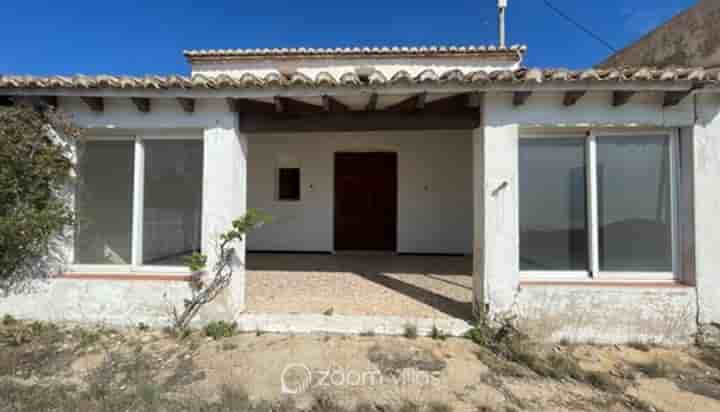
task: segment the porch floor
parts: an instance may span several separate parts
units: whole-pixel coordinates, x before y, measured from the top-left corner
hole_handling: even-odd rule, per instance
[[[249,313],[323,313],[330,310],[337,315],[374,316],[396,316],[412,318],[456,318],[469,320],[472,316],[472,258],[468,256],[401,256],[386,254],[341,254],[333,255],[248,253],[246,281],[247,309]]]

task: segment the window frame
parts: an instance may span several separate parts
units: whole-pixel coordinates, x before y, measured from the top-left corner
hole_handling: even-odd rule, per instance
[[[275,201],[283,203],[296,203],[302,201],[302,170],[300,166],[294,167],[287,167],[277,166],[275,170],[276,179],[275,180]],[[281,181],[281,169],[297,169],[298,177],[298,197],[290,199],[291,198],[281,198],[281,187],[280,189]]]
[[[203,176],[207,167],[205,160],[206,151],[204,138],[202,133],[194,133],[194,131],[182,130],[184,131],[152,132],[139,134],[135,133],[126,133],[89,135],[83,140],[90,142],[126,141],[134,143],[133,180],[132,215],[130,231],[131,239],[131,260],[129,264],[83,264],[75,263],[74,242],[71,261],[66,272],[76,274],[86,274],[90,273],[111,274],[144,273],[161,275],[192,274],[191,270],[186,266],[164,266],[143,264],[144,211],[145,205],[144,198],[145,190],[145,141],[180,140],[194,140],[201,141],[203,145]],[[77,188],[72,202],[73,210],[77,207]],[[206,198],[206,189],[203,177],[202,199]],[[204,242],[201,242],[201,253],[206,253]],[[201,228],[205,218],[201,217]],[[203,209],[205,206],[203,199]]]
[[[679,160],[679,134],[677,129],[653,128],[600,128],[559,130],[545,129],[520,132],[519,140],[538,138],[585,138],[585,154],[587,210],[588,248],[589,265],[586,271],[567,271],[559,270],[537,271],[520,271],[520,280],[528,282],[539,281],[564,281],[615,282],[622,281],[645,282],[676,282],[682,280],[680,272],[681,262],[680,254],[681,234],[678,226],[679,218],[678,194]],[[672,272],[664,272],[601,271],[599,267],[598,183],[597,166],[597,142],[604,137],[619,137],[666,136],[668,141],[670,199]]]

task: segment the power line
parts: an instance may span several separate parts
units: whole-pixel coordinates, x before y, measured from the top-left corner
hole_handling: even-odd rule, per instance
[[[601,43],[611,51],[616,53],[618,50],[608,42],[592,31],[581,24],[565,13],[557,7],[552,4],[549,0],[542,0],[548,8],[549,8],[564,19],[572,24],[593,38]]]

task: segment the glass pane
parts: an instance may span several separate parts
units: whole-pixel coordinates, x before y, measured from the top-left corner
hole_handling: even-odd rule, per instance
[[[79,182],[76,200],[76,209],[78,221],[75,246],[75,264],[131,264],[131,241],[134,151],[134,142],[130,141],[101,142],[91,141],[79,146]]]
[[[585,138],[542,138],[540,139],[524,139],[520,140],[519,159],[520,244],[520,269],[526,271],[588,270],[588,242],[586,206]]]
[[[672,271],[670,170],[669,161],[669,140],[667,136],[643,136],[639,137],[599,137],[597,141],[598,179],[599,261],[601,271]]]
[[[203,141],[187,140],[158,140],[145,142],[144,230],[143,235],[143,265],[185,266],[184,258],[201,249],[201,219],[203,160]]]

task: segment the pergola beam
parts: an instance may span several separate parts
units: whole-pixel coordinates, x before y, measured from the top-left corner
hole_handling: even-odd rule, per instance
[[[134,97],[130,99],[136,107],[138,111],[142,112],[143,113],[149,113],[151,109],[151,105],[150,100],[151,99],[147,98]]]
[[[563,100],[563,106],[569,107],[575,105],[587,92],[587,90],[577,90],[575,91],[569,91],[565,92]]]
[[[196,99],[179,97],[177,100],[182,109],[187,113],[193,113],[195,110],[195,100]]]
[[[513,105],[514,107],[518,107],[523,105],[527,102],[528,98],[532,95],[532,91],[519,91],[513,93]]]
[[[95,112],[99,113],[104,111],[104,101],[102,97],[95,97],[85,96],[80,99],[87,105],[89,109]]]
[[[619,107],[624,105],[628,103],[632,96],[637,93],[633,91],[614,91],[612,95],[612,107]]]

